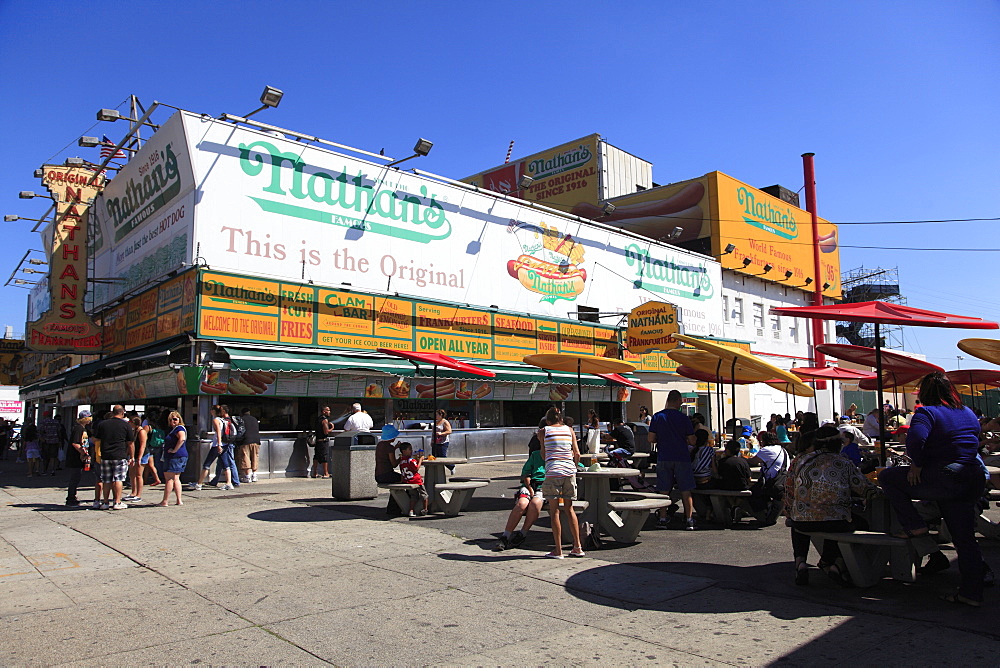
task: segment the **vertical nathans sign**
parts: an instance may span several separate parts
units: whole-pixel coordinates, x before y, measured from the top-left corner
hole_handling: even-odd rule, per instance
[[[43,184],[53,196],[55,203],[55,221],[52,226],[52,243],[49,253],[49,284],[51,308],[37,320],[27,324],[27,347],[33,350],[50,352],[67,351],[82,353],[96,353],[102,350],[101,328],[84,312],[84,297],[87,287],[87,231],[90,203],[104,186],[104,177],[85,167],[43,166]]]

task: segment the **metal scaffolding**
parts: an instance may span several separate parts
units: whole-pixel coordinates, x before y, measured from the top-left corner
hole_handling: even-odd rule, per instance
[[[859,267],[842,273],[842,283],[845,303],[855,303],[871,301],[883,301],[900,304],[906,304],[906,298],[900,294],[899,288],[898,267],[886,268],[873,268]],[[874,345],[874,326],[867,323],[837,322],[836,329],[838,342],[870,347]],[[882,348],[903,349],[902,326],[882,324],[880,328]]]

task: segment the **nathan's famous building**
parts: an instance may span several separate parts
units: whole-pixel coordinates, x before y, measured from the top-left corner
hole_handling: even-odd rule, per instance
[[[103,410],[114,403],[178,408],[187,423],[205,431],[211,403],[251,408],[275,445],[268,466],[273,473],[297,470],[284,449],[326,404],[340,417],[360,401],[378,424],[429,422],[435,400],[448,411],[461,434],[490,429],[492,441],[453,437],[452,452],[471,457],[523,456],[528,438],[507,438],[502,430],[535,423],[550,403],[582,401],[606,418],[624,408],[635,418],[636,403],[663,404],[659,393],[675,386],[695,397],[699,384],[670,374],[675,365],[661,350],[638,355],[621,347],[625,315],[634,307],[656,300],[676,307],[679,332],[724,338],[722,266],[717,260],[612,221],[598,222],[483,187],[394,168],[382,156],[346,150],[293,132],[178,111],[164,121],[108,182],[87,167],[71,168],[97,190],[92,205],[76,191],[65,195],[73,217],[57,217],[46,230],[51,260],[63,257],[72,240],[75,288],[54,273],[31,293],[28,318],[36,352],[21,394],[35,412],[48,407]],[[657,390],[653,397],[584,374],[579,397],[574,374],[548,372],[523,364],[524,356],[545,351],[621,357],[638,366],[631,378]],[[494,378],[478,378],[439,367],[436,387],[428,364],[415,365],[378,349],[442,353],[496,372]],[[56,317],[74,290],[75,330]],[[639,167],[642,161],[621,155],[621,169]],[[78,338],[53,335],[57,329],[82,332]],[[586,181],[569,173],[563,186]],[[595,207],[607,198],[587,198]]]

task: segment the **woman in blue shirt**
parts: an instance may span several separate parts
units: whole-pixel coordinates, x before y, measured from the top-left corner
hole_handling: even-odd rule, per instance
[[[906,452],[913,465],[883,469],[879,477],[879,482],[897,515],[905,537],[912,538],[926,537],[929,529],[912,504],[913,499],[936,501],[952,535],[961,576],[961,584],[957,593],[943,596],[943,600],[979,607],[983,598],[983,564],[979,547],[975,537],[975,505],[984,492],[985,474],[978,456],[980,424],[974,413],[964,406],[949,380],[940,371],[924,376],[919,389],[919,399],[922,405],[914,414],[906,440]]]
[[[176,505],[183,505],[182,498],[182,488],[180,480],[180,476],[186,468],[188,457],[188,452],[186,448],[186,430],[179,412],[172,411],[168,414],[167,421],[169,431],[164,440],[161,471],[165,479],[163,500],[157,505],[166,507],[172,490],[176,497]]]

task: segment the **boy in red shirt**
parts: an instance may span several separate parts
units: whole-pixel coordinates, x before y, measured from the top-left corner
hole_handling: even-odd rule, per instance
[[[420,485],[421,486],[408,490],[410,501],[409,517],[416,516],[415,509],[418,500],[423,499],[423,507],[419,513],[422,517],[428,513],[428,494],[423,485],[423,480],[419,470],[423,458],[422,454],[413,458],[412,444],[404,442],[399,444],[400,457],[399,468],[401,475],[401,482]]]

